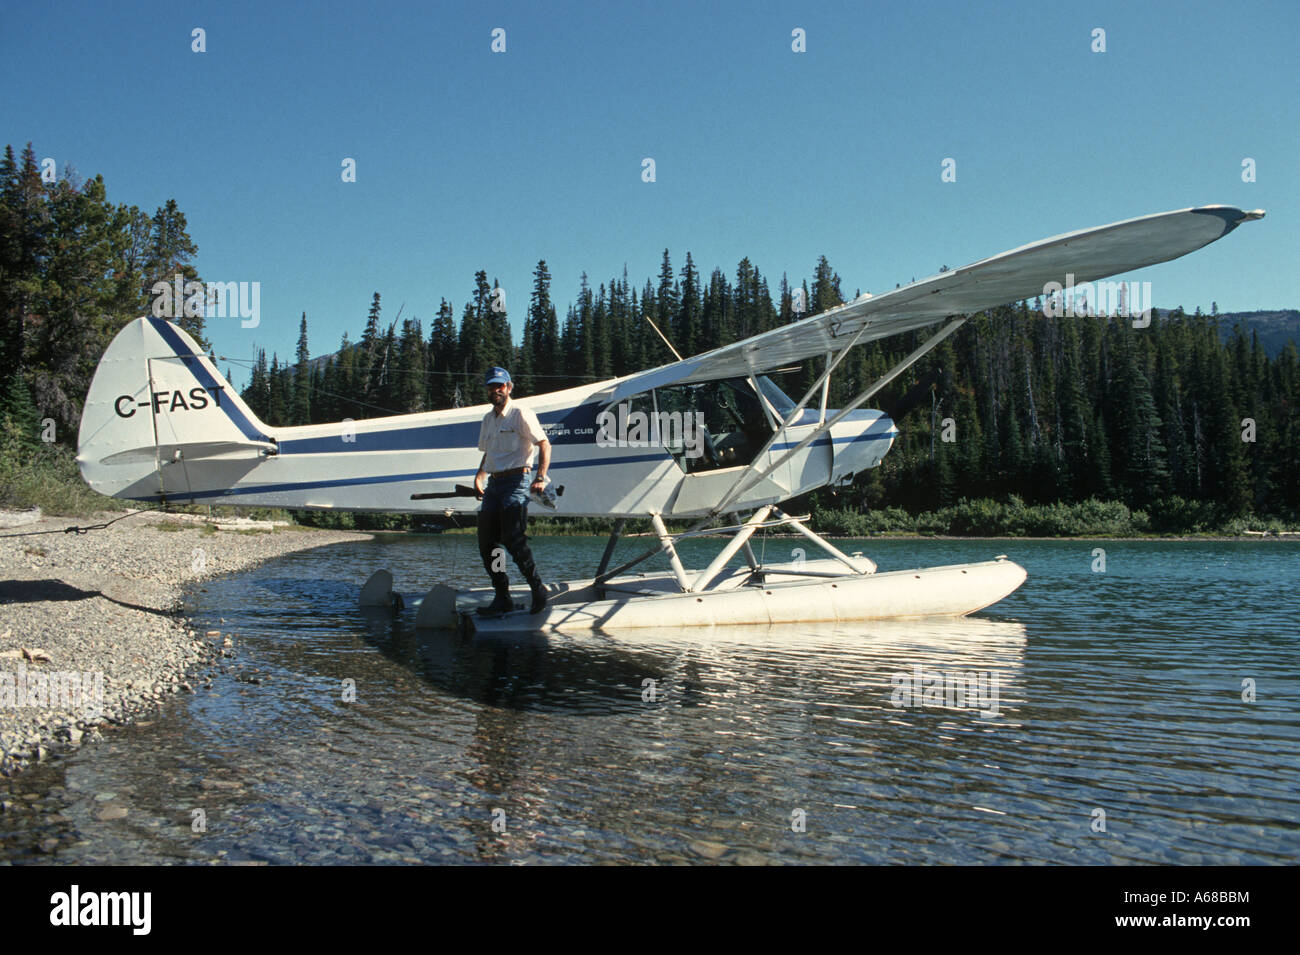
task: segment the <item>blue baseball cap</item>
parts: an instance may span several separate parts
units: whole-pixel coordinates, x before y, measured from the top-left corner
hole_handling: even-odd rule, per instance
[[[487,373],[485,377],[485,385],[502,384],[508,384],[513,382],[509,373],[506,369],[499,367],[492,367]]]

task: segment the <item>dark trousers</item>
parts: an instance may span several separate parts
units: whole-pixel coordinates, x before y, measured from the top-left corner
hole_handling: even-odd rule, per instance
[[[480,556],[498,594],[507,595],[509,583],[498,548],[502,548],[511,556],[530,587],[535,590],[542,586],[526,537],[528,475],[489,479],[478,516],[478,539]]]

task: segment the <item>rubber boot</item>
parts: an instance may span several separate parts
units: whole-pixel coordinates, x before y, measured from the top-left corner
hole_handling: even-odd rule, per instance
[[[487,616],[501,615],[514,609],[509,593],[509,579],[503,571],[494,568],[497,562],[496,548],[501,529],[500,519],[502,514],[498,511],[481,511],[478,516],[478,542],[481,559],[494,587],[495,595],[494,599],[488,607],[478,608],[477,613]]]
[[[532,595],[532,603],[530,609],[530,614],[537,614],[544,610],[548,602],[548,596],[544,585],[538,576],[535,583],[530,582],[530,587]]]
[[[498,572],[491,575],[495,593],[494,601],[487,607],[478,609],[476,613],[486,616],[498,616],[513,610],[514,606],[509,594],[509,581],[506,574]]]
[[[540,613],[547,606],[548,598],[545,586],[534,564],[530,550],[525,543],[522,549],[524,559],[517,559],[518,565],[530,588],[532,599],[530,614]]]
[[[521,573],[529,585],[532,596],[532,603],[529,614],[536,614],[542,611],[547,604],[548,598],[545,586],[536,568],[530,548],[524,543],[513,550],[512,554]]]
[[[544,584],[536,568],[524,529],[527,517],[525,507],[504,508],[501,514],[501,528],[504,543],[530,588],[532,596],[531,614],[539,613],[547,606],[548,599]]]

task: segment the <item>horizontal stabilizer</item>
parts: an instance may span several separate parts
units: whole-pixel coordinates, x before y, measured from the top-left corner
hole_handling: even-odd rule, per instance
[[[156,447],[152,446],[118,452],[101,459],[99,463],[107,465],[154,462],[156,456],[165,461],[174,461],[182,459],[189,461],[220,458],[255,456],[276,453],[276,445],[269,442],[206,442]]]

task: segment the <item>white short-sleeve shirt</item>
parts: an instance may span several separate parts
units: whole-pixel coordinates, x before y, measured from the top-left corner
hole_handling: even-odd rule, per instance
[[[493,408],[485,415],[481,424],[478,449],[485,453],[484,469],[490,474],[531,466],[535,445],[547,439],[535,413],[512,400],[507,402],[503,413],[499,417]]]

